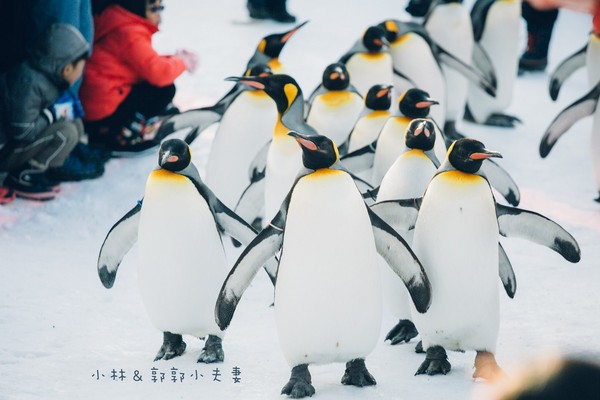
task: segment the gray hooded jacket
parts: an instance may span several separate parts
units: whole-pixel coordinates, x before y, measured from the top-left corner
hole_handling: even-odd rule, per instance
[[[63,68],[77,59],[89,50],[89,45],[78,30],[71,25],[58,23],[52,25],[40,39],[28,59],[0,76],[0,147],[9,140],[31,142],[53,122],[51,114],[47,110],[69,85],[62,77]]]

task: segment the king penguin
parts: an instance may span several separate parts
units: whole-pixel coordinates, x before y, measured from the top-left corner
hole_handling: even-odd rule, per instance
[[[361,39],[356,42],[351,49],[346,52],[339,60],[339,62],[345,64],[351,78],[351,83],[364,98],[370,88],[376,84],[393,85],[393,77],[394,73],[392,57],[389,52],[385,32],[381,27],[375,26],[370,26],[364,33]]]
[[[426,91],[439,101],[442,106],[432,110],[431,117],[442,127],[445,123],[446,117],[447,97],[455,95],[447,90],[445,77],[442,71],[442,65],[446,65],[459,72],[491,96],[495,95],[495,77],[490,63],[487,68],[475,69],[466,63],[433,40],[429,33],[422,25],[412,22],[407,22],[396,20],[386,20],[379,24],[386,32],[386,37],[390,44],[390,51],[393,61],[395,76],[407,78],[412,87],[416,87]],[[397,92],[401,93],[408,88],[406,84],[402,85],[402,81],[396,81]]]
[[[396,228],[409,229],[414,227],[413,248],[432,283],[432,303],[427,313],[411,312],[427,353],[425,360],[419,368],[416,374],[447,374],[451,368],[445,349],[461,351],[476,350],[474,378],[494,379],[502,373],[495,359],[499,322],[499,290],[497,282],[499,255],[498,239],[500,234],[506,237],[516,236],[550,247],[572,263],[580,261],[580,249],[575,239],[563,228],[540,214],[496,203],[488,181],[479,171],[483,161],[491,157],[502,157],[499,153],[487,150],[481,142],[467,138],[458,140],[450,146],[447,156],[421,198],[383,202],[373,205],[371,209]]]
[[[368,145],[375,141],[388,118],[392,116],[390,110],[392,99],[392,87],[387,85],[375,85],[369,89],[364,101],[364,107],[363,114],[356,123],[351,132],[348,141],[348,153],[360,148]]]
[[[197,170],[191,162],[191,151],[186,143],[178,139],[170,139],[163,142],[160,148],[158,160],[159,167],[151,172],[147,180],[144,198],[111,228],[101,248],[98,260],[98,271],[101,281],[107,289],[113,286],[121,260],[137,241],[139,254],[138,281],[142,300],[151,322],[159,330],[163,332],[163,343],[155,358],[167,360],[182,354],[186,347],[182,335],[187,334],[199,337],[207,337],[198,361],[208,363],[222,361],[224,357],[222,346],[223,331],[216,325],[214,317],[214,305],[221,286],[228,272],[228,266],[219,231],[224,231],[246,245],[256,236],[256,232],[244,221],[223,204],[201,180]],[[267,260],[265,266],[273,282],[276,271],[276,260]]]
[[[198,130],[193,130],[194,134],[188,134],[184,140],[190,145],[195,139],[195,138],[210,126],[221,121],[222,117],[236,97],[241,93],[249,89],[243,85],[236,85],[216,103],[214,105],[191,110],[173,116],[162,123],[157,134],[157,138],[163,138],[181,129],[192,127],[198,127]],[[285,45],[294,34],[309,21],[305,21],[288,31],[280,33],[267,35],[261,39],[247,64],[243,76],[258,75],[258,71],[253,69],[259,66],[264,70],[267,66],[270,71],[276,74],[285,73],[285,69],[279,60],[279,56]]]
[[[435,3],[426,16],[423,25],[434,41],[466,64],[471,64],[474,42],[472,22],[468,11],[461,0],[443,0]],[[460,136],[456,128],[456,122],[462,119],[466,103],[469,81],[463,75],[443,64],[442,69],[444,76],[447,95],[445,105],[445,122],[443,126],[444,135],[456,139]]]
[[[243,191],[250,182],[249,170],[256,155],[271,139],[273,130],[277,120],[277,107],[274,101],[262,90],[254,89],[242,84],[238,85],[247,89],[242,91],[232,102],[223,115],[212,142],[206,166],[205,182],[227,207],[234,209]],[[264,64],[250,70],[250,76],[265,76],[272,75],[270,68]]]
[[[246,220],[252,222],[258,218],[265,217],[264,221],[269,221],[277,212],[282,201],[292,185],[296,176],[302,167],[301,152],[296,143],[287,133],[291,130],[297,130],[310,134],[317,134],[315,130],[304,121],[304,100],[302,90],[294,79],[288,75],[273,75],[261,77],[231,77],[226,79],[238,82],[256,89],[262,90],[275,101],[277,108],[277,120],[275,126],[271,129],[272,139],[266,146],[266,151],[261,151],[256,157],[261,159],[253,162],[254,168],[257,172],[253,174],[254,178],[242,194],[235,209],[238,214]],[[264,205],[264,214],[261,216],[261,209]]]
[[[292,369],[289,381],[281,391],[296,399],[315,394],[308,365],[346,362],[346,370],[341,383],[360,387],[377,384],[375,380],[366,368],[365,359],[375,346],[378,339],[382,313],[379,272],[377,268],[376,253],[381,254],[406,285],[418,311],[426,312],[429,302],[429,283],[418,260],[403,239],[384,222],[368,209],[351,176],[335,167],[339,157],[337,149],[331,140],[321,135],[305,135],[295,132],[289,132],[302,148],[303,170],[282,203],[278,213],[241,255],[223,285],[216,306],[215,313],[219,326],[224,329],[229,325],[241,296],[265,258],[281,251],[275,294],[275,319],[279,340],[283,354]]]
[[[565,133],[579,120],[590,115],[593,116],[591,139],[591,153],[593,172],[598,196],[595,200],[600,203],[600,108],[599,104],[600,92],[600,25],[599,20],[594,27],[589,39],[586,52],[586,64],[589,83],[591,90],[559,113],[551,123],[541,140],[539,150],[541,157],[545,158],[549,153],[559,138]]]
[[[350,83],[350,76],[344,64],[340,63],[334,63],[327,66],[323,72],[322,83],[311,95],[308,101],[309,105],[306,122],[318,132],[328,132],[330,139],[336,143],[340,143],[339,150],[343,155],[347,147],[347,141],[351,131],[358,119],[363,109],[363,99],[359,92]]]
[[[482,48],[491,60],[497,79],[496,97],[491,96],[472,84],[468,87],[467,108],[465,112],[465,119],[477,123],[502,127],[514,127],[520,120],[514,116],[504,114],[504,110],[511,104],[518,68],[521,4],[520,0],[477,0],[471,10],[471,16],[474,34],[475,46]],[[476,57],[478,52],[474,51],[472,56]],[[474,57],[474,62],[478,61]]]

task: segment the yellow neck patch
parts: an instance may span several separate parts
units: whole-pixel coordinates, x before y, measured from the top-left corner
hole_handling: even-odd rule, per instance
[[[359,56],[369,61],[374,61],[379,60],[387,56],[387,53],[382,52],[378,52],[376,53],[360,53]]]
[[[320,96],[320,98],[324,104],[332,108],[340,107],[348,103],[352,100],[353,93],[345,91],[328,91]]]
[[[264,51],[266,47],[266,40],[262,39],[258,46],[258,50],[262,53],[264,53]]]
[[[293,140],[292,138],[287,135],[290,131],[281,121],[281,119],[279,115],[274,129],[274,137],[284,137],[289,138]]]
[[[401,44],[405,42],[409,39],[411,34],[405,34],[400,36],[390,45],[396,46]],[[511,0],[510,0],[508,1],[513,1]]]
[[[478,175],[463,172],[456,170],[450,170],[452,171],[447,171],[441,174],[444,179],[452,182],[458,184],[475,184],[481,182],[484,178]]]
[[[164,169],[158,169],[151,172],[148,179],[157,180],[167,180],[180,181],[182,182],[187,180],[188,179],[184,176]]]
[[[344,173],[341,171],[328,168],[323,168],[315,171],[310,174],[307,175],[306,178],[313,179],[317,179],[330,177]]]
[[[417,157],[427,159],[429,159],[423,150],[419,149],[412,149],[402,154],[402,157]]]
[[[265,91],[261,90],[256,90],[254,91],[247,91],[247,94],[254,97],[259,98],[267,98],[269,97]]]
[[[278,73],[280,72],[282,68],[282,64],[279,62],[278,58],[273,58],[267,62],[267,65],[272,69],[273,73]]]
[[[365,118],[370,119],[374,119],[386,117],[390,116],[390,114],[388,111],[380,110],[375,110],[368,114]]]

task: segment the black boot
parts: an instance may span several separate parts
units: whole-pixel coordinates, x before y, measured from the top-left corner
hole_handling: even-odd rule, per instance
[[[554,24],[558,14],[558,10],[539,10],[535,9],[525,2],[522,3],[522,13],[527,25],[528,37],[527,48],[519,60],[519,73],[540,71],[544,71],[547,66],[548,60],[548,50]]]
[[[13,171],[6,177],[5,185],[13,190],[16,196],[23,198],[32,200],[45,201],[54,199],[58,190],[58,183],[46,177],[46,172],[34,167],[28,163],[15,171]]]
[[[296,22],[296,17],[292,15],[287,11],[286,4],[286,0],[266,0],[266,8],[269,15],[269,18],[278,22],[287,23],[292,23]]]

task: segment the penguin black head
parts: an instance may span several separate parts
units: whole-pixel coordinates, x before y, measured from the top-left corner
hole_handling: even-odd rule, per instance
[[[392,99],[392,85],[373,85],[369,90],[365,98],[365,106],[372,110],[387,110],[390,108]]]
[[[394,20],[386,20],[384,21],[377,26],[381,27],[384,30],[386,39],[389,43],[393,43],[397,40],[400,35],[399,28],[397,22]]]
[[[319,135],[303,135],[297,132],[291,131],[287,135],[294,137],[301,147],[303,154],[302,158],[304,167],[314,170],[325,168],[329,168],[339,160],[339,153],[337,148],[332,140],[325,136]]]
[[[174,172],[180,171],[186,168],[191,162],[191,151],[187,143],[180,139],[170,139],[163,142],[160,146],[158,163],[161,168]]]
[[[399,109],[402,114],[410,118],[423,118],[429,115],[431,105],[439,104],[439,102],[430,98],[428,93],[418,88],[411,88],[404,92],[399,99]]]
[[[349,87],[350,82],[350,78],[347,70],[345,65],[341,63],[335,63],[328,65],[324,71],[322,78],[322,83],[325,88],[329,90],[344,90]]]
[[[259,76],[237,77],[229,77],[225,79],[228,81],[240,82],[256,89],[263,90],[275,101],[278,111],[281,114],[285,113],[289,108],[294,100],[299,97],[302,97],[302,92],[296,81],[288,75],[282,74],[273,74],[275,75]]]
[[[378,26],[370,26],[365,32],[362,39],[363,44],[369,52],[380,52],[383,48],[388,46],[388,41],[386,38],[386,31],[382,27]]]
[[[292,29],[286,32],[281,33],[277,34],[272,34],[264,37],[259,44],[257,50],[263,53],[267,56],[271,58],[278,58],[283,48],[287,42],[301,27],[305,25],[309,21],[305,21]]]
[[[417,118],[412,120],[407,127],[405,135],[405,143],[408,148],[426,151],[433,149],[436,137],[435,131],[435,127],[432,121],[428,119]]]
[[[485,159],[492,157],[502,158],[502,154],[487,150],[482,143],[476,140],[468,138],[461,138],[452,143],[448,151],[448,160],[453,167],[460,171],[468,173],[476,173],[480,168]]]
[[[248,69],[244,75],[245,77],[250,76],[266,76],[273,75],[272,69],[267,64],[261,63],[260,63],[249,69]]]

